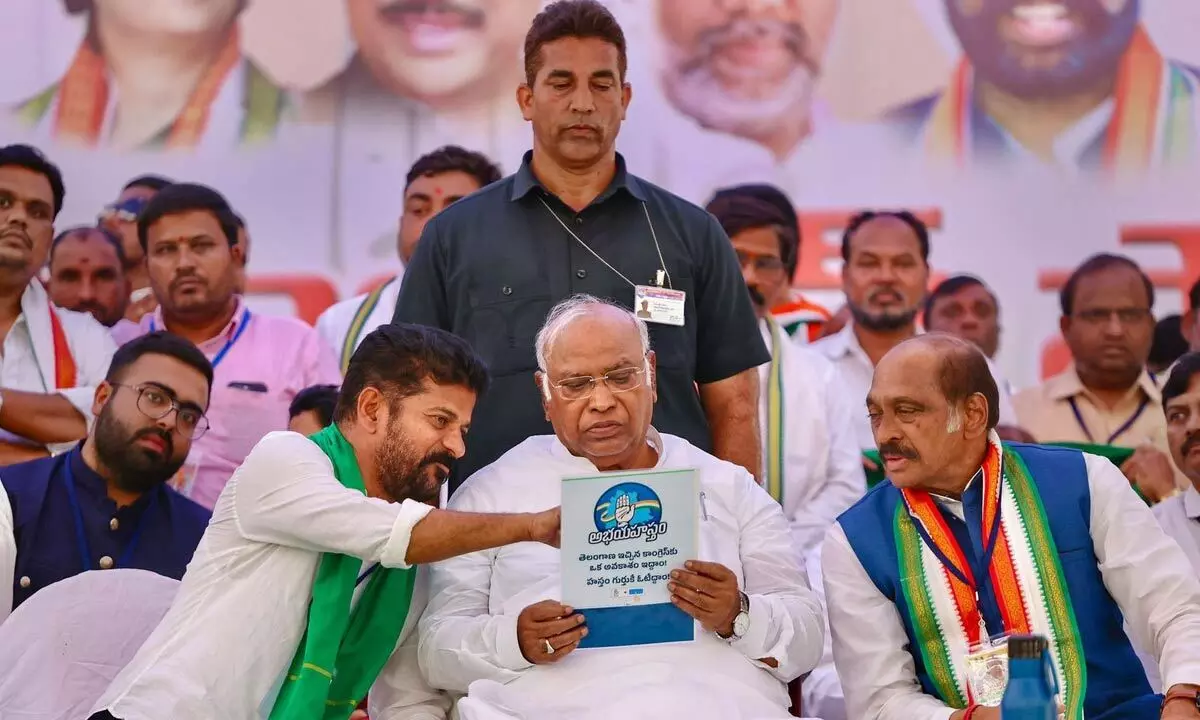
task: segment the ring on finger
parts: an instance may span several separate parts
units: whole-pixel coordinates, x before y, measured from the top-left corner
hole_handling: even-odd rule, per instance
[[[555,648],[548,639],[543,639],[543,643],[545,651],[548,655],[554,654],[556,650]]]

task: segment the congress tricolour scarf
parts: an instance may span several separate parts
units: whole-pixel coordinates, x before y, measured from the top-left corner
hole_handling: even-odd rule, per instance
[[[1104,138],[1103,167],[1109,171],[1138,170],[1190,160],[1195,154],[1196,133],[1200,125],[1198,102],[1200,95],[1197,78],[1186,70],[1165,60],[1144,29],[1138,27],[1121,61],[1114,91],[1115,108]],[[935,104],[926,129],[925,144],[930,155],[966,165],[972,161],[972,95],[973,73],[970,64],[964,58],[955,72],[948,87]]]
[[[270,720],[346,720],[361,701],[393,652],[405,622],[412,596],[416,574],[415,568],[401,570],[380,568],[371,575],[357,605],[351,610],[352,600],[362,563],[361,559],[327,552],[321,556],[314,582],[306,628],[270,716]],[[334,425],[310,437],[332,461],[337,479],[349,489],[365,493],[362,477],[351,445]]]
[[[1003,447],[993,431],[983,466],[983,537],[986,541],[996,529],[994,550],[987,571],[1008,634],[1041,634],[1048,638],[1068,720],[1082,720],[1087,679],[1082,643],[1053,537],[1039,495],[1020,456]],[[966,658],[970,647],[984,640],[974,588],[978,586],[963,552],[929,492],[901,489],[905,501],[897,505],[894,530],[902,578],[920,578],[901,585],[921,656],[939,697],[953,708],[965,708],[972,700],[966,672]],[[965,583],[937,557],[939,553],[967,577]]]

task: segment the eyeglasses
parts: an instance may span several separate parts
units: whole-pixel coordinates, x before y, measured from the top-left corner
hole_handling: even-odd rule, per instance
[[[598,384],[603,382],[611,393],[621,393],[636,389],[643,385],[643,377],[649,368],[644,366],[640,368],[621,368],[610,372],[601,377],[585,376],[570,377],[556,383],[550,383],[562,398],[569,401],[584,399],[592,396]]]
[[[765,255],[756,255],[740,251],[736,251],[739,264],[743,268],[749,264],[758,272],[763,273],[772,273],[779,272],[785,269],[785,265],[781,259],[777,257]]]
[[[102,222],[108,219],[112,219],[123,222],[133,222],[137,220],[138,215],[144,208],[147,203],[146,198],[131,198],[121,203],[114,203],[106,206],[98,216],[98,221]]]
[[[192,439],[200,438],[209,429],[209,423],[203,413],[193,408],[182,406],[161,388],[154,385],[140,385],[134,386],[110,383],[113,387],[133,389],[138,393],[137,408],[150,419],[159,420],[174,411],[176,415],[176,427],[182,436]]]
[[[1076,317],[1089,325],[1099,325],[1109,322],[1115,314],[1120,325],[1133,325],[1151,318],[1152,314],[1150,310],[1142,308],[1123,308],[1119,309],[1099,308],[1093,308],[1076,313]]]

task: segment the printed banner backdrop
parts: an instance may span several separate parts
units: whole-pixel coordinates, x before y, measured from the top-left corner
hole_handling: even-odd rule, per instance
[[[796,287],[835,310],[839,305],[840,228],[856,208],[912,207],[934,225],[932,263],[938,275],[969,271],[982,277],[999,293],[1003,331],[1000,362],[1015,385],[1027,385],[1061,366],[1056,292],[1069,270],[1090,253],[1109,251],[1130,254],[1150,272],[1159,290],[1156,315],[1179,311],[1190,282],[1200,273],[1200,2],[1176,0],[606,0],[626,29],[634,99],[618,142],[633,171],[702,205],[717,187],[748,181],[774,182],[787,191],[801,212],[804,233]],[[327,304],[377,281],[398,266],[395,240],[405,173],[418,156],[450,141],[486,153],[512,172],[531,141],[515,103],[524,34],[543,0],[7,0],[0,35],[0,61],[17,70],[0,78],[0,140],[37,143],[65,171],[68,197],[58,226],[89,223],[130,177],[149,172],[211,184],[224,192],[249,222],[253,305],[263,310],[314,318]]]

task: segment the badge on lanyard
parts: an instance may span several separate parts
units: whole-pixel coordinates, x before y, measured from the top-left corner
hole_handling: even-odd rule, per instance
[[[988,639],[985,632],[983,641],[969,649],[966,659],[968,684],[975,702],[985,707],[997,707],[1001,704],[1008,681],[1008,659],[1007,634]]]
[[[685,326],[686,292],[667,288],[642,285],[636,285],[633,305],[636,316],[644,321],[675,326]]]

